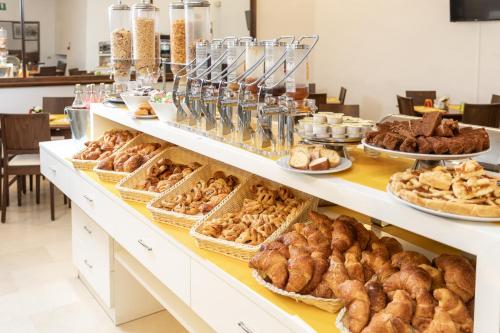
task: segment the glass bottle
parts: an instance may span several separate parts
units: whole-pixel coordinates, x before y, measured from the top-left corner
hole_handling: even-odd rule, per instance
[[[121,83],[129,81],[132,63],[132,37],[130,15],[130,7],[118,0],[116,4],[111,5],[108,9],[108,17],[110,33],[111,47],[111,60],[113,68],[113,72],[114,80]]]
[[[75,98],[72,104],[72,108],[77,109],[85,109],[86,107],[83,97],[83,92],[80,84],[76,84],[75,87],[74,92]]]

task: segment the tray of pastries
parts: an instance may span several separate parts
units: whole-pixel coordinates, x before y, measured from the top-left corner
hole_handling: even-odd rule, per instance
[[[217,210],[209,214],[191,228],[190,233],[195,239],[199,247],[227,255],[248,262],[258,250],[261,245],[271,242],[281,235],[289,226],[305,217],[309,211],[317,206],[317,199],[305,193],[276,184],[258,177],[252,177],[240,187],[240,189]]]
[[[431,170],[410,170],[394,174],[391,178],[388,187],[388,192],[400,201],[417,209],[433,214],[449,218],[483,222],[500,222],[500,178],[497,174],[487,173],[477,161],[469,160],[452,167],[446,167],[438,166]]]
[[[114,129],[106,132],[97,139],[93,141],[86,142],[85,147],[71,158],[70,160],[75,168],[85,170],[93,170],[100,160],[104,159],[110,156],[114,153],[118,151],[130,141],[140,134],[140,133],[127,130],[118,129]]]
[[[216,163],[210,163],[209,165],[202,167],[196,175],[187,180],[181,185],[147,204],[147,208],[151,211],[154,221],[186,228],[192,228],[193,224],[202,219],[211,212],[214,212],[226,202],[241,186],[251,176],[245,172],[228,165]]]
[[[101,180],[116,183],[128,175],[136,170],[162,151],[175,146],[173,145],[151,136],[144,134],[142,134],[127,143],[119,152],[114,153],[108,157],[100,160],[94,169],[94,172],[98,175]]]
[[[203,156],[187,150],[178,147],[174,147],[165,150],[157,155],[131,174],[121,180],[116,186],[121,195],[124,200],[146,203],[155,198],[157,198],[163,193],[171,190],[178,186],[201,170],[202,165],[207,165],[207,158]]]
[[[442,160],[461,159],[476,156],[489,150],[490,145],[489,136],[484,128],[459,127],[458,122],[451,119],[442,119],[441,112],[430,112],[423,115],[422,119],[406,121],[398,121],[379,123],[377,131],[369,132],[366,137],[362,142],[365,146],[373,150],[387,153],[392,155],[423,160]]]

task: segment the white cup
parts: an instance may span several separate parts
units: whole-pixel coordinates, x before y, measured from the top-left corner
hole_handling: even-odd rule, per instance
[[[314,113],[313,118],[314,123],[321,124],[327,123],[326,122],[326,115],[322,114],[315,114]]]
[[[332,136],[337,135],[342,135],[344,136],[346,132],[346,126],[342,125],[332,125],[334,126],[330,126],[331,130]]]
[[[334,114],[332,115],[328,115],[327,118],[327,123],[330,124],[341,124],[343,120],[342,121],[342,116],[338,116]]]
[[[328,134],[328,129],[329,127],[325,124],[319,124],[315,123],[314,125],[313,123],[313,134],[318,137],[326,137],[330,134]]]

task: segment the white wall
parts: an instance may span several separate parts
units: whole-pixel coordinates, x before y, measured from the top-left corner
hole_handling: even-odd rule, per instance
[[[250,0],[213,0],[211,9],[213,25],[213,38],[223,38],[229,36],[249,36],[250,32],[247,28],[245,11],[250,9]]]
[[[500,22],[464,23],[449,23],[449,1],[445,0],[294,0],[259,0],[258,6],[258,38],[266,38],[287,33],[301,34],[314,32],[320,35],[320,43],[313,56],[313,79],[317,84],[318,91],[337,96],[341,85],[348,88],[347,103],[360,104],[362,116],[373,119],[379,119],[385,115],[396,112],[396,94],[403,94],[406,89],[437,90],[438,94],[450,96],[453,102],[488,102],[492,93],[500,92],[500,26]],[[278,16],[275,8],[280,8]]]
[[[55,49],[57,54],[62,54],[67,56],[67,69],[74,68],[86,69],[86,38],[87,34],[86,27],[86,0],[55,0],[56,22],[56,42]]]
[[[25,0],[25,21],[40,21],[40,61],[46,63],[46,65],[55,65],[54,57],[55,53],[55,0]],[[16,21],[20,21],[19,0],[1,0],[7,4],[7,11],[0,11],[0,20]]]
[[[0,113],[27,113],[32,106],[42,106],[42,101],[43,97],[69,97],[73,95],[74,86],[68,85],[70,86],[59,86],[37,87],[15,88],[4,88],[0,89]]]

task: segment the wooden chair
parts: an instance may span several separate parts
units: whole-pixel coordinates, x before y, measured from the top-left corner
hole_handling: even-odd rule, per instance
[[[44,112],[51,114],[64,114],[64,108],[67,106],[71,106],[73,102],[74,98],[75,97],[43,97],[42,106]]]
[[[500,102],[500,95],[493,94],[491,100],[491,104],[499,104]]]
[[[467,102],[464,106],[464,112],[462,122],[468,124],[490,127],[495,128],[500,128],[500,104],[467,104]]]
[[[22,179],[27,175],[36,175],[36,203],[40,204],[40,180],[41,176],[40,167],[39,142],[46,141],[50,141],[49,114],[2,114],[0,117],[2,132],[2,142],[4,155],[3,168],[3,197],[1,204],[1,222],[5,224],[7,206],[9,195],[9,176],[13,175],[17,177],[17,189],[18,205],[21,206]],[[54,203],[54,185],[50,182],[50,200],[51,220],[55,220]]]
[[[406,97],[408,98],[412,98],[413,100],[414,105],[423,106],[426,99],[430,99],[434,102],[436,98],[436,91],[406,91]]]
[[[327,102],[327,94],[325,93],[318,94],[312,93],[311,92],[308,98],[308,99],[312,99],[316,101],[315,102],[317,106],[322,104],[326,104]]]
[[[62,61],[58,61],[57,63],[56,70],[56,75],[60,76],[64,76],[66,71],[67,63],[66,63]]]
[[[411,116],[417,116],[415,117],[422,116],[414,110],[414,103],[412,98],[404,97],[398,95],[397,98],[398,106],[400,115],[401,114]]]
[[[344,115],[354,117],[359,117],[360,113],[360,106],[358,105],[354,105],[334,104],[320,104],[319,107],[319,112],[327,112],[344,113]]]
[[[339,103],[343,105],[345,102],[347,91],[347,89],[343,87],[341,87],[339,95]]]
[[[40,70],[37,76],[56,76],[57,68],[56,66],[47,66],[45,67],[40,67]]]

